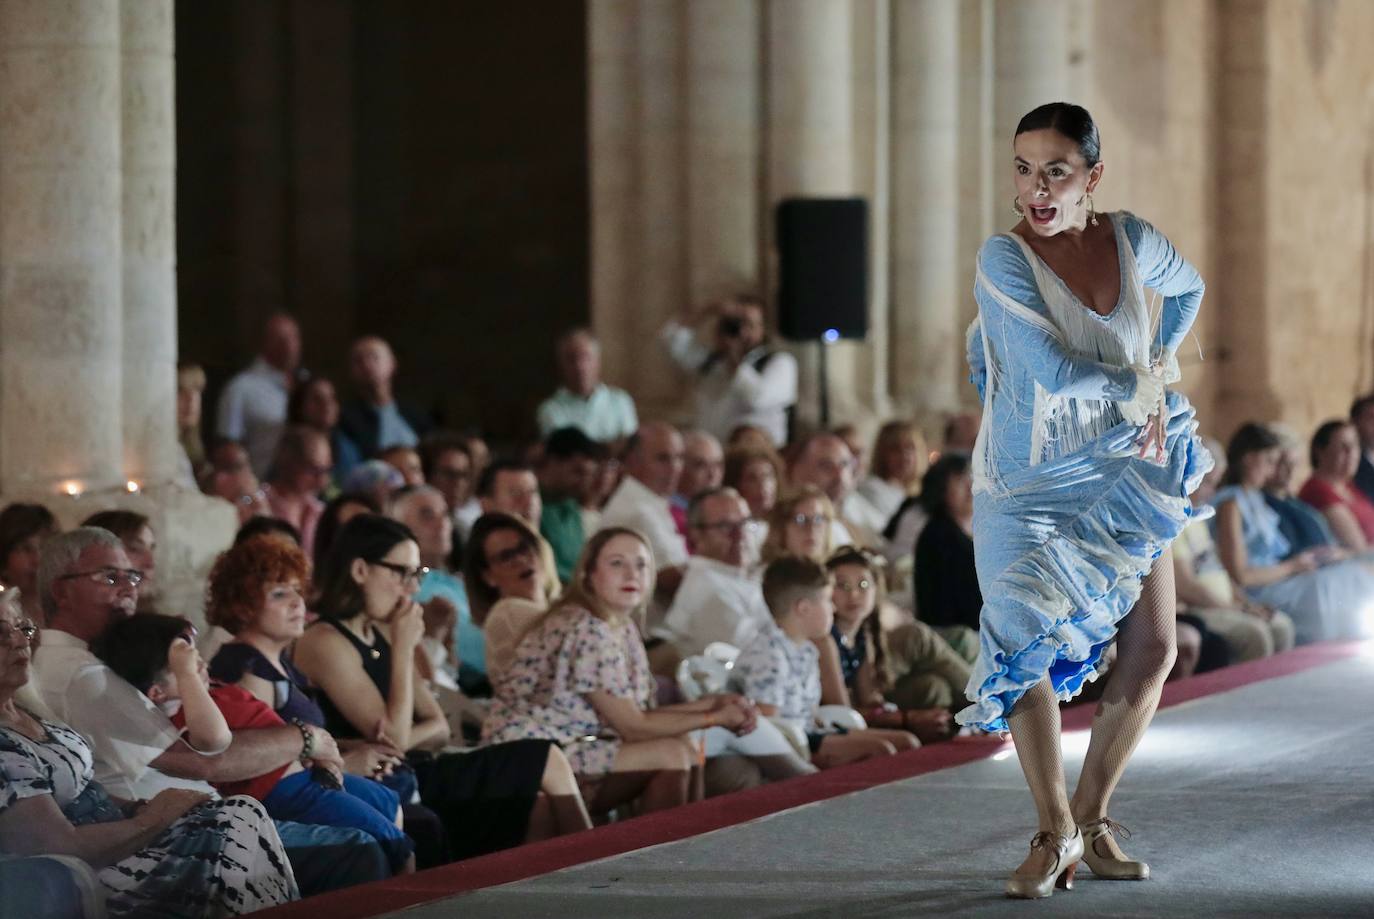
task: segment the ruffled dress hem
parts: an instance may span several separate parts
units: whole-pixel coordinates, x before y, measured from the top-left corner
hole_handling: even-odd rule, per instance
[[[1127,421],[1066,457],[1022,471],[1029,493],[1013,490],[1000,514],[1036,506],[1035,481],[1054,483],[1054,469],[1095,469],[1108,483],[1084,510],[1055,527],[1044,541],[1001,571],[984,593],[980,652],[966,691],[973,704],[957,713],[956,721],[991,733],[1008,731],[1006,717],[1024,692],[1048,674],[1058,699],[1068,701],[1099,676],[1100,658],[1115,636],[1118,624],[1139,599],[1143,579],[1157,558],[1190,521],[1210,516],[1210,508],[1194,509],[1188,497],[1212,465],[1211,457],[1193,435],[1196,425],[1186,399],[1169,392],[1170,420],[1165,464],[1134,458],[1133,448],[1141,429]]]

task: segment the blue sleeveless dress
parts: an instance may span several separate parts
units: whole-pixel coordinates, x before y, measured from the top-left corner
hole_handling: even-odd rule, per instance
[[[1197,436],[1193,409],[1183,395],[1160,387],[1178,378],[1175,354],[1197,315],[1205,285],[1197,273],[1151,225],[1125,212],[1109,214],[1118,252],[1122,288],[1114,310],[1104,317],[1082,304],[1021,238],[1010,233],[993,236],[980,249],[975,293],[980,313],[967,334],[971,377],[985,403],[973,464],[975,558],[984,604],[980,618],[980,650],[966,693],[972,704],[957,715],[958,722],[991,731],[1007,730],[1006,717],[1022,694],[1048,674],[1059,699],[1069,700],[1097,675],[1099,659],[1139,596],[1144,575],[1191,518],[1211,513],[1193,509],[1188,498],[1213,463]],[[1144,419],[1162,411],[1167,419],[1164,459],[1136,457]],[[1152,318],[1143,287],[1163,297],[1162,309]]]

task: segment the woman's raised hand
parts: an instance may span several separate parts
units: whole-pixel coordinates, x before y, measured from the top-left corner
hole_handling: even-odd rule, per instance
[[[390,620],[393,645],[405,649],[404,653],[408,656],[424,636],[423,608],[419,604],[407,597],[402,599]]]

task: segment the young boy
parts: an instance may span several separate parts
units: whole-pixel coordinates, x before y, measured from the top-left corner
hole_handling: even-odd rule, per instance
[[[112,626],[94,650],[112,669],[162,709],[178,728],[184,728],[187,742],[196,749],[209,753],[225,750],[232,742],[232,731],[279,726],[286,722],[271,708],[239,686],[209,682],[208,669],[194,646],[195,629],[183,618],[141,612]],[[413,843],[399,827],[399,802],[396,793],[380,783],[342,773],[332,738],[326,731],[298,722],[304,745],[300,760],[243,781],[215,784],[221,795],[247,795],[259,799],[273,819],[360,829],[375,838],[397,873],[413,870]],[[311,759],[311,753],[319,753],[320,762]]]
[[[815,642],[828,641],[834,613],[829,572],[823,565],[806,558],[786,555],[770,564],[763,575],[762,593],[775,622],[767,624],[741,652],[734,665],[734,678],[765,716],[789,722],[806,733],[814,765],[823,769],[882,755],[888,755],[920,746],[915,737],[903,731],[875,730],[847,731],[840,729],[826,731],[816,722],[815,711],[821,700],[819,653]]]

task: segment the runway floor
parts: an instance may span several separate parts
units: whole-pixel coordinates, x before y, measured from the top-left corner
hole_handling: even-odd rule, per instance
[[[1074,890],[1036,904],[1004,899],[1003,877],[1022,860],[1034,828],[1034,812],[1011,746],[992,739],[949,744],[784,783],[396,880],[303,902],[263,915],[327,917],[402,916],[411,919],[508,917],[711,917],[848,917],[852,919],[917,916],[1374,916],[1374,643],[1314,646],[1168,686],[1164,702],[1113,802],[1112,816],[1135,831],[1126,851],[1151,863],[1153,878],[1144,882],[1101,882],[1082,867]],[[1089,705],[1066,712],[1065,755],[1071,786],[1086,746]]]

